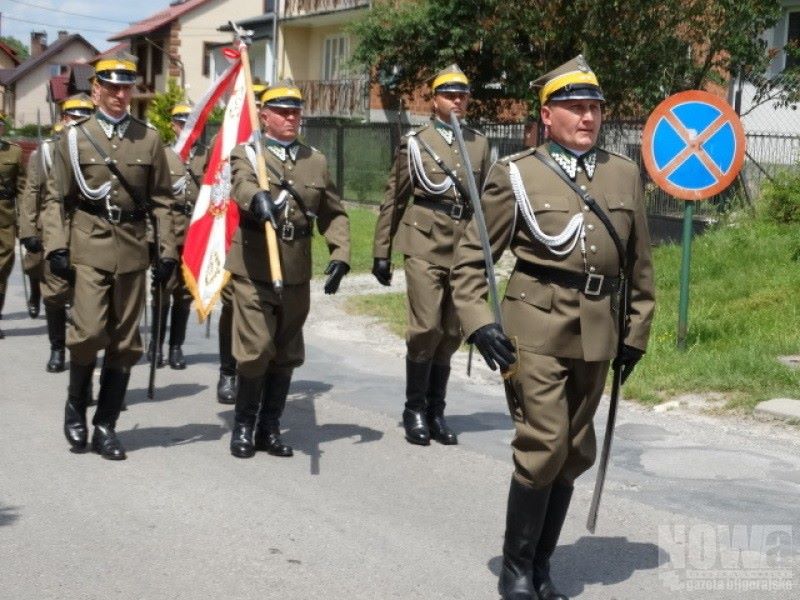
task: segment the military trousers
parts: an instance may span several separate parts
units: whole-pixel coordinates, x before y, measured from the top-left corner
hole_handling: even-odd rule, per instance
[[[44,260],[42,251],[33,253],[23,249],[22,264],[24,272],[33,279],[43,280],[44,275]]]
[[[5,219],[0,219],[0,294],[5,294],[7,289],[7,282],[14,265],[15,255],[16,231],[14,223],[5,223]],[[0,200],[1,203],[6,201]]]
[[[593,419],[603,391],[610,361],[588,362],[582,360],[552,357],[521,350],[518,354],[518,368],[509,383],[516,397],[506,391],[509,408],[515,428],[515,434],[512,443],[515,476],[519,482],[530,487],[543,488],[555,482],[570,487],[576,478],[592,466],[596,456],[596,441]]]
[[[407,291],[407,326],[406,342],[408,359],[414,362],[421,363],[431,361],[435,364],[448,366],[452,356],[460,346],[462,339],[460,323],[455,310],[450,285],[450,269],[430,263],[421,258],[408,256],[404,259]]]
[[[62,308],[71,303],[72,293],[72,289],[67,281],[53,274],[50,269],[49,261],[44,260],[42,267],[43,276],[41,280],[41,290],[43,302],[47,307],[54,308]]]
[[[147,281],[146,270],[120,274],[108,272],[84,265],[75,265],[74,303],[67,333],[67,346],[70,351],[70,360],[79,365],[89,365],[94,361],[98,352],[105,349],[104,366],[113,369],[124,369],[132,367],[142,355],[143,347],[139,330],[140,315],[144,307]]]
[[[233,318],[232,352],[237,364],[237,372],[242,376],[253,379],[262,377],[268,372],[290,374],[293,369],[303,364],[305,356],[302,328],[309,311],[310,301],[310,287],[308,282],[296,285],[286,285],[279,297],[271,284],[233,275],[227,286],[232,286]]]

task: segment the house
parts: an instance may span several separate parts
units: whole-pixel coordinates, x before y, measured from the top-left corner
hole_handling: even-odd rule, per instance
[[[57,40],[48,46],[46,32],[31,32],[31,56],[12,70],[0,71],[0,84],[5,90],[0,109],[11,117],[16,126],[36,123],[38,114],[42,125],[50,125],[55,121],[48,99],[51,78],[69,75],[71,63],[88,63],[98,53],[97,49],[79,34],[70,34],[65,31],[59,31]]]
[[[7,76],[19,65],[21,61],[15,50],[8,45],[0,41],[0,82]],[[0,107],[4,106],[5,87],[0,84]]]
[[[370,9],[369,0],[281,0],[278,20],[277,67],[277,79],[291,77],[302,91],[305,100],[304,115],[308,117],[343,117],[369,119],[370,84],[367,72],[350,72],[347,65],[354,43],[344,26]]]
[[[735,103],[738,93],[743,125],[747,133],[776,134],[800,136],[800,111],[790,108],[775,108],[774,103],[769,101],[756,105],[754,101],[755,89],[753,85],[745,81],[732,81],[731,97]],[[782,0],[783,12],[781,19],[771,28],[764,32],[761,37],[774,55],[766,73],[769,78],[779,77],[786,67],[796,67],[784,49],[787,44],[800,44],[800,0]],[[800,157],[800,148],[796,148],[792,155],[785,158],[790,162],[796,163]]]
[[[133,95],[131,106],[131,113],[144,119],[148,103],[156,93],[166,92],[168,79],[173,78],[185,91],[188,100],[199,99],[226,65],[220,54],[220,48],[230,44],[232,40],[231,35],[219,29],[233,18],[245,18],[263,14],[272,2],[265,0],[174,0],[167,8],[136,23],[109,38],[109,41],[128,42],[132,54],[138,57],[139,80]],[[253,76],[265,79],[272,68],[265,47],[272,47],[262,39],[257,47],[250,49],[254,57]]]

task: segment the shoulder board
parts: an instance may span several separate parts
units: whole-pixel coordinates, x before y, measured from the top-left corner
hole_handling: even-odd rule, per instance
[[[466,125],[462,125],[462,128],[470,131],[477,135],[484,137],[485,137],[485,134],[481,131],[473,127]]]
[[[421,125],[414,129],[413,129],[406,134],[405,137],[409,137],[414,136],[420,133],[426,129],[430,126],[430,123],[426,123],[422,125]]]
[[[517,153],[513,154],[503,157],[498,160],[499,162],[508,163],[518,160],[526,156],[532,155],[536,151],[536,147],[531,147]]]
[[[157,131],[157,130],[152,124],[132,115],[130,115],[130,119],[135,122],[137,122],[142,125],[152,130]]]
[[[611,155],[613,155],[635,164],[635,163],[636,162],[626,155],[600,147],[597,148]]]

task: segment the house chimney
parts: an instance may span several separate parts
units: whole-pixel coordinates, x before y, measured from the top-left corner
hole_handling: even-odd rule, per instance
[[[58,33],[58,41],[60,41],[66,38],[69,34],[67,31],[63,30],[59,30]]]
[[[33,58],[37,57],[42,54],[47,47],[47,33],[43,31],[38,32],[34,31],[31,34],[30,53]]]

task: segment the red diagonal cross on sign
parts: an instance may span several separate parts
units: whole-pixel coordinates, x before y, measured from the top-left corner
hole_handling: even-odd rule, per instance
[[[743,165],[745,153],[745,135],[738,116],[724,99],[704,91],[692,90],[670,96],[658,105],[646,122],[642,140],[642,154],[645,167],[652,180],[662,189],[676,198],[687,200],[700,200],[711,197],[727,188],[735,179]],[[654,132],[661,121],[666,121],[687,146],[670,159],[666,165],[658,167],[654,158]],[[669,178],[674,172],[692,156],[696,157],[714,178],[715,183],[702,189],[691,189],[674,184]],[[728,125],[732,127],[735,146],[733,150],[733,161],[727,171],[723,172],[702,146],[723,128]],[[700,132],[696,132],[687,128],[675,115],[673,111],[678,105],[700,103],[713,106],[720,115]]]

